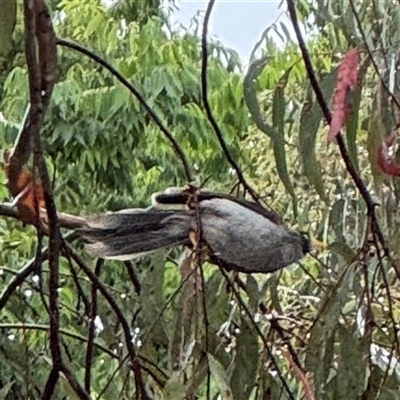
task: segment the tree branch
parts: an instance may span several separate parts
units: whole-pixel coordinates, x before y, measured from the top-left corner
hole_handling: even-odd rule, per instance
[[[65,213],[57,213],[58,222],[61,228],[72,229],[76,229],[84,226],[87,222],[85,218]],[[0,216],[10,217],[21,221],[21,216],[19,212],[13,203],[0,203]],[[42,208],[40,211],[42,218],[47,219],[45,215],[46,211]]]
[[[0,323],[0,330],[33,330],[40,331],[49,332],[51,326],[47,325],[28,323]],[[71,338],[83,343],[88,343],[88,338],[84,337],[78,333],[61,328],[60,333],[64,336]],[[138,355],[139,358],[142,362],[147,364],[156,370],[159,375],[166,381],[168,379],[168,375],[163,371],[154,363],[145,357]],[[120,357],[111,350],[110,349],[95,341],[93,341],[93,345],[99,350],[103,352],[113,359],[120,360]],[[155,381],[162,387],[164,386],[164,383],[160,381],[160,378],[148,367],[141,365],[142,369],[143,369],[152,376]]]
[[[36,271],[38,266],[38,262],[43,262],[47,258],[48,254],[48,248],[43,248],[40,254],[40,259],[35,258],[30,261],[23,267],[18,271],[3,290],[0,295],[0,311],[4,308],[7,302],[11,296],[16,290],[18,286],[20,286],[29,275]],[[71,232],[64,237],[64,240],[71,242],[77,239],[78,235],[74,232]]]
[[[93,351],[95,332],[95,320],[97,313],[97,286],[95,282],[92,282],[91,300],[89,316],[89,330],[88,334],[86,354],[85,363],[85,388],[90,394],[91,378],[91,369],[93,358]],[[99,277],[101,269],[105,261],[99,258],[96,263],[94,274]]]
[[[58,284],[59,239],[60,235],[58,225],[56,210],[52,193],[51,183],[44,158],[40,134],[41,127],[46,106],[42,101],[42,95],[46,94],[50,98],[54,84],[53,73],[56,63],[56,50],[55,37],[47,7],[42,0],[24,0],[25,42],[25,49],[28,71],[30,95],[30,138],[33,142],[34,165],[38,170],[44,192],[44,197],[48,219],[49,239],[49,249],[48,256],[50,269],[49,288],[50,336],[50,346],[53,364],[53,369],[50,375],[42,399],[51,398],[58,379],[58,373],[61,369],[62,365],[59,331]],[[37,58],[37,52],[39,56],[39,64]]]
[[[262,342],[273,365],[276,371],[281,382],[283,387],[287,393],[290,400],[296,400],[287,382],[284,377],[280,368],[270,348],[264,335],[259,326],[255,321],[252,313],[244,302],[234,284],[231,280],[224,266],[221,264],[219,264],[220,270],[226,281],[228,285],[231,289],[236,299],[249,319],[257,334]]]
[[[379,78],[384,89],[387,93],[393,102],[397,107],[400,111],[400,104],[394,95],[390,90],[384,79],[380,73],[379,68],[374,58],[371,50],[369,47],[366,36],[364,31],[358,14],[354,4],[353,0],[349,0],[349,3],[356,21],[358,29],[360,33],[363,40],[364,45],[372,64],[376,73]]]
[[[124,86],[132,93],[147,112],[161,131],[170,142],[175,152],[178,156],[183,166],[188,183],[193,182],[193,175],[184,151],[172,134],[164,125],[161,120],[161,119],[146,101],[139,91],[110,64],[101,57],[88,49],[76,43],[74,43],[64,39],[58,38],[57,43],[58,45],[70,48],[87,56],[98,63],[107,70]]]
[[[113,310],[122,326],[125,338],[125,343],[127,348],[135,378],[136,388],[142,400],[152,400],[147,393],[145,388],[141,371],[141,365],[139,361],[134,347],[132,341],[131,331],[129,325],[120,308],[106,288],[94,273],[71,247],[66,244],[65,251],[75,262],[96,286]]]
[[[202,99],[208,121],[209,121],[213,129],[225,156],[231,166],[235,171],[239,181],[247,192],[248,192],[256,203],[259,203],[259,196],[256,192],[247,182],[240,167],[233,158],[223,137],[221,130],[214,117],[208,100],[208,87],[207,76],[208,58],[207,39],[209,19],[215,2],[215,0],[209,0],[204,19],[201,44],[202,42],[201,72],[201,79]]]
[[[347,170],[354,182],[366,205],[368,216],[370,216],[372,224],[372,228],[376,234],[387,258],[391,260],[389,249],[378,222],[375,211],[376,203],[373,199],[362,179],[354,167],[348,153],[340,131],[336,138],[339,149]],[[294,0],[286,0],[291,21],[297,38],[304,62],[310,82],[327,123],[331,124],[331,114],[323,95],[315,74],[309,53],[299,27]],[[393,261],[392,263],[396,274],[400,281],[400,272],[398,267]]]

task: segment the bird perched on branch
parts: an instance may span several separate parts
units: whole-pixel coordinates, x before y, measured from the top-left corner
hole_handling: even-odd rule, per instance
[[[162,249],[179,246],[196,247],[195,238],[199,237],[208,250],[207,256],[210,262],[227,267],[233,270],[246,273],[265,273],[275,271],[298,261],[311,250],[311,242],[307,235],[298,233],[287,228],[276,214],[255,203],[227,195],[198,191],[194,193],[191,189],[168,189],[164,192],[152,195],[153,205],[146,209],[130,209],[105,214],[87,219],[85,225],[77,230],[88,243],[86,247],[87,251],[94,256],[107,259],[127,260]]]

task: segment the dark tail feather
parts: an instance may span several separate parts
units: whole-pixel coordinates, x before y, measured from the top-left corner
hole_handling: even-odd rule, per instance
[[[160,249],[186,244],[188,244],[192,220],[190,212],[182,210],[176,210],[140,209],[138,210],[128,210],[102,215],[89,219],[86,227],[76,230],[87,240],[86,250],[95,257],[125,260],[147,253],[151,253]]]

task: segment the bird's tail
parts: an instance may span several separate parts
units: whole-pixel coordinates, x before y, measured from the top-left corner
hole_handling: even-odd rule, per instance
[[[123,210],[115,213],[110,213],[87,219],[87,224],[77,230],[87,242],[86,249],[90,254],[96,257],[109,259],[128,260],[140,255],[151,253],[160,249],[181,245],[188,245],[190,229],[193,220],[190,211],[184,210],[162,210],[154,208],[144,209]]]

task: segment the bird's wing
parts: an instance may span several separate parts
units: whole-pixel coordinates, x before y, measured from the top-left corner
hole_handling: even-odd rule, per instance
[[[280,216],[271,210],[267,209],[261,205],[251,201],[233,196],[231,195],[206,191],[200,191],[196,194],[198,202],[215,199],[223,199],[231,201],[249,209],[259,214],[277,224],[282,224],[282,220]],[[166,191],[153,194],[152,199],[153,204],[162,205],[174,205],[178,206],[187,205],[193,195],[187,188],[171,188],[164,190]]]

